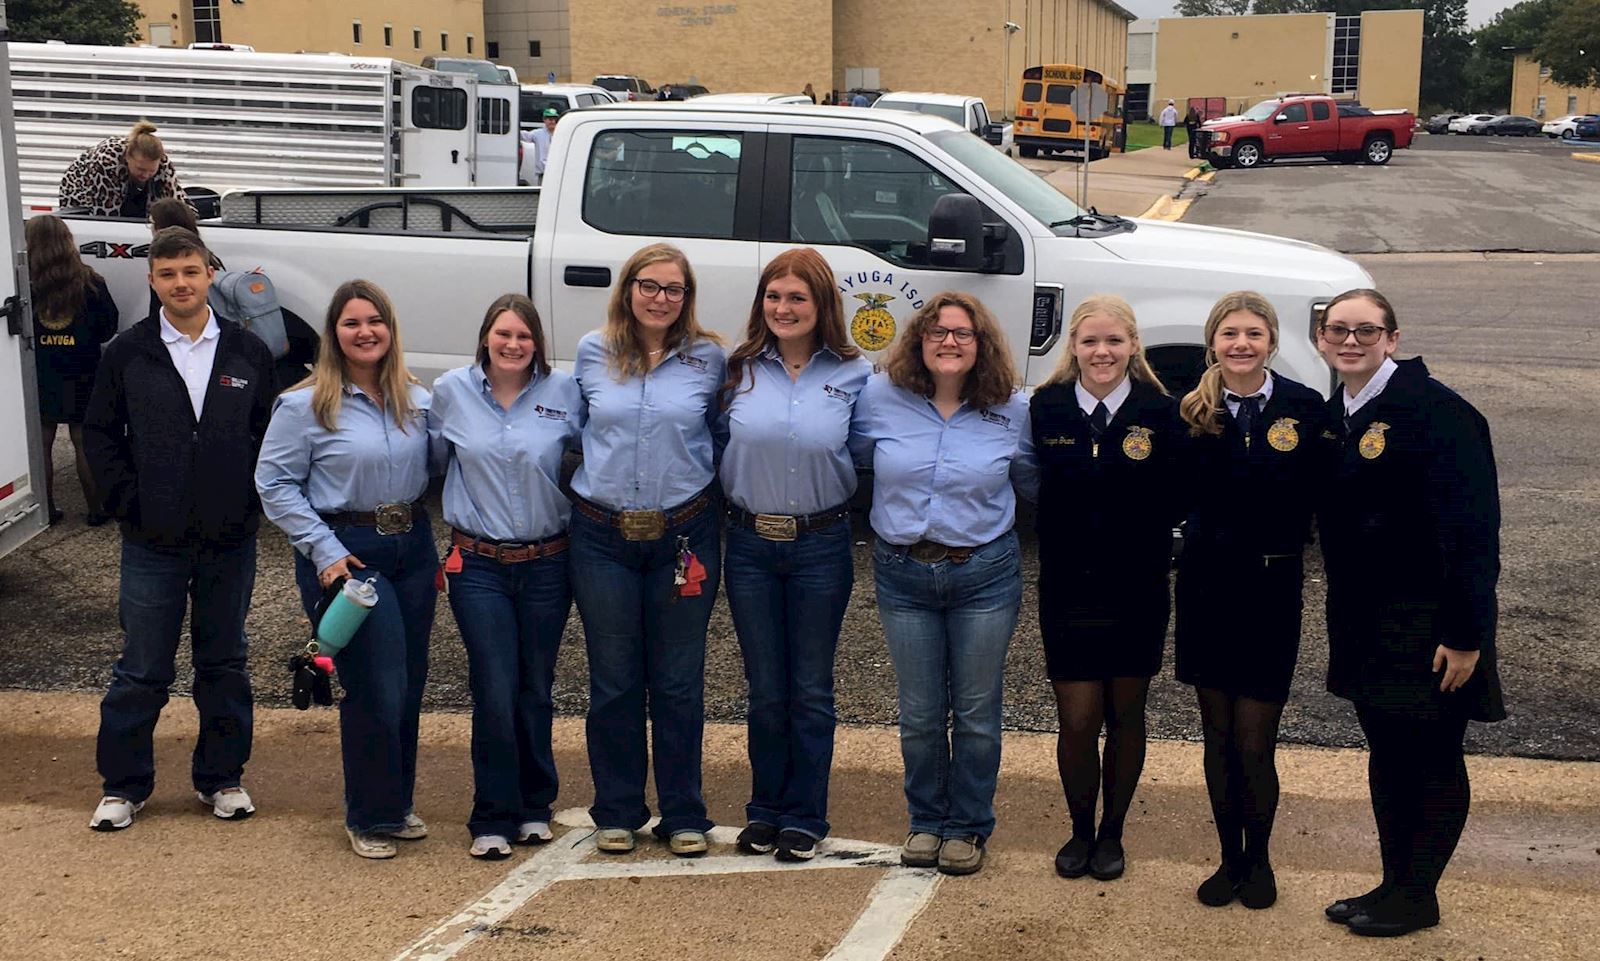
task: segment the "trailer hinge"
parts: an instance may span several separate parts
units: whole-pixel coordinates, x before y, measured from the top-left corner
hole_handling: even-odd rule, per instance
[[[0,306],[0,316],[5,317],[7,330],[10,335],[19,337],[23,335],[23,317],[24,311],[22,302],[16,294],[6,298]]]

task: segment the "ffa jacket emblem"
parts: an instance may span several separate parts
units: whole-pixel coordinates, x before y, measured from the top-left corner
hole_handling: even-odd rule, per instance
[[[1385,431],[1390,427],[1384,422],[1373,422],[1359,440],[1358,449],[1361,456],[1365,459],[1372,460],[1378,458],[1384,451],[1386,446]]]
[[[1298,421],[1292,418],[1280,418],[1272,424],[1267,433],[1267,439],[1270,446],[1274,449],[1281,452],[1288,452],[1294,450],[1298,444],[1298,433],[1295,427]]]
[[[1152,438],[1153,432],[1149,429],[1135,426],[1130,428],[1122,443],[1122,451],[1130,460],[1141,461],[1148,458],[1153,451]]]

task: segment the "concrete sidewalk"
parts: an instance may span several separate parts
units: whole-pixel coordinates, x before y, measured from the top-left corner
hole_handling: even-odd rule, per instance
[[[1089,171],[1088,204],[1102,212],[1128,216],[1140,216],[1163,198],[1175,196],[1184,186],[1186,173],[1204,162],[1188,158],[1186,149],[1163,150],[1156,146],[1113,156],[1091,163]],[[1029,158],[1018,160],[1026,167],[1042,174],[1047,182],[1076,201],[1078,197],[1079,163],[1075,160]]]
[[[880,851],[904,839],[905,815],[896,732],[885,727],[843,727],[838,733],[830,814],[835,838],[804,868],[737,856],[724,838],[704,861],[678,862],[646,836],[634,854],[619,858],[595,854],[584,827],[560,827],[557,842],[494,863],[470,860],[463,822],[471,803],[470,716],[456,713],[424,714],[416,804],[433,833],[387,862],[360,861],[350,851],[342,830],[337,712],[257,709],[254,755],[245,776],[260,813],[243,823],[219,822],[188,791],[188,757],[196,726],[191,703],[175,699],[157,732],[158,789],[130,830],[102,835],[86,827],[99,788],[93,765],[98,700],[93,695],[3,692],[0,709],[0,957],[46,961],[92,958],[250,961],[363,959],[759,961],[1154,959],[1591,959],[1600,940],[1600,764],[1469,757],[1474,793],[1472,820],[1441,890],[1443,925],[1393,943],[1360,939],[1321,918],[1325,903],[1372,887],[1379,866],[1360,752],[1286,747],[1280,753],[1283,800],[1273,848],[1281,901],[1270,911],[1200,907],[1193,888],[1214,869],[1216,855],[1197,744],[1154,741],[1126,833],[1129,872],[1115,883],[1057,879],[1050,862],[1067,831],[1051,735],[1007,734],[989,862],[977,877],[950,879],[885,865]],[[704,779],[711,816],[721,825],[740,825],[749,780],[743,727],[719,723],[706,729]],[[558,719],[554,744],[563,781],[558,807],[586,806],[591,794],[580,718]],[[918,885],[920,898],[896,900],[896,883]]]

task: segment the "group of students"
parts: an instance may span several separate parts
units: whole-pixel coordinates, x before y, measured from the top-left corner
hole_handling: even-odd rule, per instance
[[[507,858],[513,843],[547,842],[558,779],[551,746],[553,663],[573,601],[582,622],[590,678],[586,731],[599,850],[626,853],[650,817],[645,780],[654,756],[660,839],[680,857],[704,854],[711,825],[700,785],[706,631],[719,584],[726,590],[748,677],[751,787],[740,851],[806,861],[825,837],[834,731],[834,655],[854,580],[849,506],[861,468],[872,471],[873,576],[880,622],[897,677],[908,830],[901,861],[959,875],[979,871],[995,824],[1003,669],[1024,593],[1015,523],[1017,493],[1038,503],[1040,629],[1060,717],[1057,757],[1072,828],[1053,865],[1060,876],[1114,879],[1124,872],[1123,827],[1145,757],[1145,694],[1164,657],[1173,526],[1186,526],[1176,585],[1178,678],[1195,686],[1205,728],[1205,772],[1223,858],[1196,893],[1205,904],[1269,907],[1277,893],[1267,850],[1279,793],[1273,752],[1301,637],[1302,553],[1317,515],[1327,564],[1331,691],[1353,701],[1372,750],[1371,785],[1385,872],[1377,889],[1327,908],[1356,934],[1397,934],[1438,923],[1435,888],[1466,818],[1465,721],[1504,717],[1493,653],[1499,504],[1486,424],[1417,360],[1393,360],[1400,336],[1391,305],[1376,290],[1351,290],[1332,301],[1316,333],[1344,388],[1332,401],[1270,370],[1280,331],[1271,303],[1250,291],[1220,299],[1204,327],[1212,363],[1195,391],[1174,399],[1145,360],[1133,311],[1117,296],[1091,296],[1073,311],[1059,368],[1030,396],[1023,394],[1001,326],[979,299],[959,291],[935,294],[908,321],[878,370],[850,343],[834,273],[815,249],[785,250],[761,271],[741,342],[730,351],[698,321],[695,272],[677,247],[651,243],[622,265],[601,327],[580,339],[572,374],[551,368],[543,323],[527,297],[506,294],[484,313],[473,362],[424,388],[407,372],[396,310],[376,284],[350,280],[332,296],[313,373],[278,396],[266,351],[204,306],[207,254],[197,235],[178,227],[158,232],[148,255],[161,310],[110,344],[88,407],[89,460],[109,512],[123,521],[123,651],[103,706],[98,759],[106,786],[91,827],[127,827],[153,787],[151,732],[166,694],[186,594],[194,601],[197,794],[224,819],[255,810],[240,782],[251,730],[243,623],[253,572],[257,503],[295,546],[295,577],[307,614],[346,576],[372,582],[379,601],[337,657],[347,834],[357,855],[386,859],[428,830],[413,808],[418,725],[438,592],[445,591],[469,656],[475,785],[469,828],[473,857]],[[423,495],[439,473],[450,546],[441,564]],[[561,461],[572,450],[583,458],[565,487]]]

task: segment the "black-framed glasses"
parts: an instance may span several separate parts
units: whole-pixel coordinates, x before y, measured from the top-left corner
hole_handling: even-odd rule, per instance
[[[972,344],[976,338],[976,332],[970,328],[948,328],[943,326],[936,325],[926,328],[923,339],[933,343],[941,343],[948,337],[954,337],[956,343],[962,345]]]
[[[664,294],[667,300],[674,303],[683,301],[689,289],[687,286],[675,284],[664,285],[652,280],[635,278],[634,282],[639,292],[649,300]]]
[[[1323,324],[1320,329],[1322,339],[1331,345],[1342,345],[1353,334],[1360,346],[1374,346],[1387,332],[1387,328],[1380,325],[1363,325],[1353,328],[1337,324]]]

